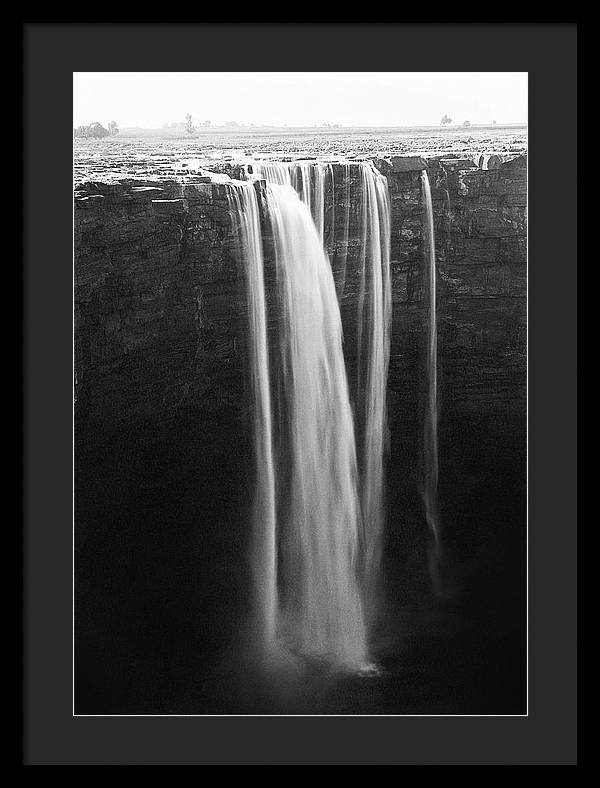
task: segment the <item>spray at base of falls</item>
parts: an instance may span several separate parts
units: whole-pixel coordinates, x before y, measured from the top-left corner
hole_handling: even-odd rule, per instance
[[[423,496],[426,521],[432,537],[432,542],[429,552],[429,570],[434,590],[438,595],[442,594],[440,574],[440,563],[442,555],[442,547],[438,495],[439,460],[438,453],[438,397],[437,366],[437,310],[435,241],[431,192],[427,171],[423,170],[421,174],[424,209],[424,228],[429,310],[427,349],[427,400],[424,429],[424,475]]]
[[[229,187],[232,221],[245,251],[243,260],[247,271],[257,489],[254,526],[254,568],[258,624],[267,650],[282,646],[303,655],[317,657],[346,668],[368,672],[368,629],[375,611],[384,518],[384,455],[387,439],[386,398],[391,310],[390,259],[390,206],[386,179],[368,162],[344,163],[342,240],[343,276],[349,254],[350,184],[352,169],[361,226],[360,244],[352,259],[361,281],[357,317],[358,335],[354,423],[342,347],[340,304],[344,285],[336,292],[331,266],[324,248],[326,182],[331,185],[330,219],[335,209],[335,178],[330,163],[253,163],[253,178],[267,180],[263,197],[265,214],[272,231],[277,279],[278,351],[267,352],[264,280],[256,271],[262,264],[260,216],[253,182],[232,182]],[[331,220],[331,239],[335,246],[335,223]],[[247,214],[245,219],[233,215],[238,211]]]

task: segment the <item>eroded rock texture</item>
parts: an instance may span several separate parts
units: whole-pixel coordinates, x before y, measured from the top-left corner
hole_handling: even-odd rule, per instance
[[[76,386],[79,413],[86,418],[123,419],[174,415],[184,409],[241,408],[244,363],[240,346],[246,330],[244,280],[237,258],[224,188],[221,184],[130,181],[115,185],[85,184],[77,190],[75,204],[75,272]],[[444,410],[458,414],[524,413],[526,356],[526,168],[522,157],[491,170],[457,167],[454,160],[437,160],[429,163],[434,209],[438,271],[439,356]],[[424,293],[423,217],[419,159],[407,159],[406,169],[387,171],[392,210],[391,262],[393,305],[390,387],[394,402],[391,415],[413,417],[409,411],[423,391],[421,355],[424,348],[428,305]],[[345,189],[343,165],[334,165],[335,207],[331,181],[327,181],[325,237],[341,299],[348,365],[352,364],[359,274],[360,220],[357,209],[358,177],[351,175],[348,248],[344,249]]]
[[[86,184],[86,196],[75,199],[75,313],[77,410],[81,417],[117,423],[146,417],[167,419],[189,406],[208,412],[228,402],[239,407],[240,374],[235,342],[240,314],[238,286],[240,274],[234,258],[226,198],[220,187],[207,184],[183,187],[174,181],[140,185],[133,183],[111,186]]]

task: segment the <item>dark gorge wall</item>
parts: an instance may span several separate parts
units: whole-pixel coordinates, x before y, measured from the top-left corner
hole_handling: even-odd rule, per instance
[[[223,186],[208,175],[167,180],[80,184],[75,192],[75,411],[77,703],[80,711],[195,711],[215,693],[197,666],[211,664],[246,616],[248,592],[247,546],[252,485],[252,456],[246,387],[246,288]],[[427,592],[426,532],[421,502],[422,411],[427,389],[424,369],[428,307],[424,285],[423,212],[420,169],[427,166],[433,195],[437,259],[440,402],[440,500],[452,583],[466,590],[477,588],[479,599],[514,610],[522,603],[525,512],[526,360],[526,159],[520,156],[485,171],[462,159],[393,159],[376,163],[388,178],[391,201],[391,265],[393,313],[388,397],[390,432],[385,580],[392,605],[408,602]],[[341,303],[345,354],[351,386],[355,375],[360,245],[357,170],[334,163],[326,182],[325,238]],[[268,289],[273,289],[273,266],[267,218],[263,216]],[[269,299],[271,341],[277,340],[273,297]],[[345,242],[346,206],[350,217],[347,248]]]

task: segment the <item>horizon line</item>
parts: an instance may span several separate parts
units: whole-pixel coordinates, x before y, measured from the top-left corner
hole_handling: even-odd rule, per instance
[[[317,128],[340,129],[408,129],[431,128],[435,129],[487,127],[525,127],[529,124],[526,120],[516,122],[470,122],[467,127],[464,123],[438,124],[384,125],[354,124],[315,124],[305,125],[287,124],[283,125],[273,124],[245,123],[236,123],[236,125],[230,125],[231,122],[217,123],[207,126],[201,125],[194,128],[194,132],[198,131],[209,132],[214,129],[228,129],[234,131],[238,129],[262,129],[266,128],[279,129],[312,129]],[[151,131],[163,131],[180,128],[185,128],[185,123],[181,121],[174,121],[168,124],[144,126],[128,125],[118,126],[123,130],[134,130],[138,129]],[[87,124],[82,122],[81,126],[89,125],[100,121],[91,121]]]

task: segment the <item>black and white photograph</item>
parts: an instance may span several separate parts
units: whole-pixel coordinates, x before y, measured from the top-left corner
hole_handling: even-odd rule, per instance
[[[74,653],[74,715],[427,715],[528,715],[527,614],[528,76],[526,72],[77,72],[73,73]]]

